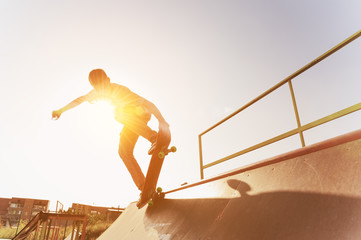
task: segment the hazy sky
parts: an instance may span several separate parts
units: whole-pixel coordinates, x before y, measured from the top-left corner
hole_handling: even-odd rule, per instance
[[[117,152],[119,135],[122,126],[112,118],[111,110],[107,105],[86,103],[65,113],[58,121],[51,121],[51,112],[91,90],[87,77],[90,70],[103,67],[112,81],[126,86],[155,103],[171,126],[173,144],[180,150],[165,160],[159,184],[168,190],[186,182],[199,180],[198,134],[237,109],[323,53],[359,30],[361,26],[361,1],[314,1],[265,0],[173,1],[33,1],[0,0],[0,112],[0,168],[1,172],[0,197],[23,197],[49,199],[53,209],[57,199],[68,207],[73,202],[106,206],[124,206],[138,199],[139,194]],[[305,124],[360,102],[361,39],[358,39],[314,68],[293,80],[302,123]],[[297,127],[287,84],[278,91],[214,131],[204,136],[204,153],[206,163]],[[335,122],[305,133],[306,143],[309,144],[360,128],[361,113],[355,113]],[[205,172],[207,176],[300,147],[297,135],[258,153],[245,156]],[[146,153],[151,144],[141,138],[136,147],[135,154],[145,173],[150,159]],[[151,127],[156,128],[158,123],[152,118]]]

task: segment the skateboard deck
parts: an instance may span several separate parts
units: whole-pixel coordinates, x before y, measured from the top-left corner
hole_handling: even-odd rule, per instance
[[[145,182],[142,192],[141,192],[139,201],[137,202],[137,206],[139,209],[148,203],[150,204],[154,202],[154,200],[160,198],[164,197],[164,192],[163,194],[161,188],[156,189],[156,187],[162,166],[165,156],[170,152],[175,152],[177,148],[173,147],[168,149],[171,139],[171,135],[168,127],[160,125],[158,134],[154,149],[152,149],[151,158],[147,173],[146,175]]]

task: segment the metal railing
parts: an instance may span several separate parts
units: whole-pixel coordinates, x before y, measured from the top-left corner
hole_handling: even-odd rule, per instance
[[[294,135],[299,134],[300,140],[303,148],[305,145],[305,140],[304,142],[303,132],[310,129],[336,119],[361,109],[361,102],[352,106],[325,117],[317,120],[305,125],[301,125],[295,97],[291,80],[312,67],[326,58],[351,42],[361,36],[361,30],[354,34],[309,63],[292,74],[259,96],[236,111],[203,132],[198,136],[199,140],[200,171],[200,175],[201,179],[204,179],[204,169],[208,168],[239,156],[276,142]],[[297,128],[265,141],[230,155],[205,165],[203,163],[202,140],[202,136],[209,132],[252,105],[287,83],[288,83],[290,91],[297,123]]]

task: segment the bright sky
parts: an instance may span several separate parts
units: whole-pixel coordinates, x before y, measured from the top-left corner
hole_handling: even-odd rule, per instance
[[[112,81],[127,86],[133,91],[155,103],[171,126],[173,141],[180,151],[166,158],[159,182],[165,189],[171,189],[183,183],[199,180],[198,134],[239,108],[338,43],[361,29],[360,0],[347,1],[309,0],[302,1],[274,0],[165,1],[160,0],[152,1],[32,1],[0,0],[0,101],[1,115],[0,119],[1,171],[0,197],[21,197],[49,199],[54,210],[57,199],[68,207],[74,202],[102,206],[125,206],[138,199],[139,194],[117,152],[119,133],[123,127],[113,119],[111,111],[107,105],[86,103],[65,113],[58,121],[51,121],[51,112],[91,90],[87,77],[92,68],[103,68]],[[311,70],[294,79],[293,83],[302,123],[305,124],[360,102],[360,87],[361,39],[358,39]],[[204,162],[212,161],[295,128],[296,124],[287,85],[278,91],[214,131],[204,136]],[[208,176],[300,147],[299,138],[293,137],[255,154],[250,154],[206,171]],[[360,128],[361,113],[355,113],[335,122],[305,133],[306,143],[309,144]],[[147,153],[150,144],[141,138],[136,146],[135,155],[145,173],[150,159]],[[153,118],[150,124],[155,129],[158,122]]]

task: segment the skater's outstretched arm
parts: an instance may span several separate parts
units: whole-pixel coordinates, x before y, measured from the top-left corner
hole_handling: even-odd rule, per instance
[[[52,114],[52,119],[56,120],[60,118],[61,114],[68,110],[69,110],[77,106],[86,101],[86,97],[84,96],[82,96],[74,100],[62,108],[58,110],[53,111]]]

